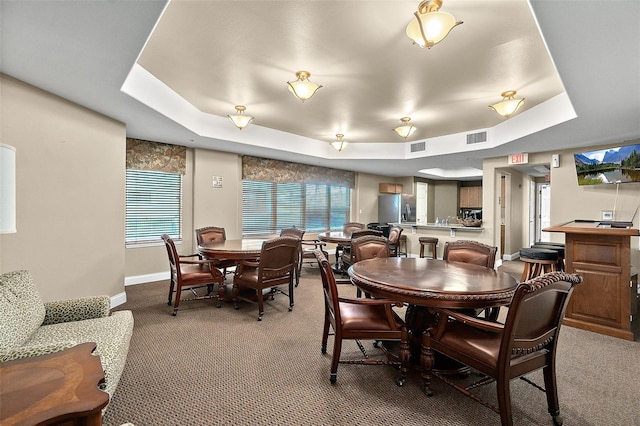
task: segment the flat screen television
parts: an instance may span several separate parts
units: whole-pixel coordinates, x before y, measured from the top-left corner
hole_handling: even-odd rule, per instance
[[[587,152],[575,153],[574,155],[576,171],[579,185],[617,184],[621,183],[636,182],[640,183],[640,144],[635,144]]]

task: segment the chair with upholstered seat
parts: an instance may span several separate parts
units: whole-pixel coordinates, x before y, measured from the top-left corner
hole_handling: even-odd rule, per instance
[[[429,247],[430,249],[432,259],[437,259],[437,247],[439,239],[435,237],[419,237],[419,242],[420,246],[419,257],[424,259],[425,255],[425,247]]]
[[[178,255],[174,242],[166,233],[162,237],[165,244],[168,254],[171,275],[168,299],[168,305],[171,306],[173,294],[175,291],[175,299],[173,303],[173,311],[172,315],[176,316],[180,302],[183,288],[190,288],[195,296],[191,300],[196,300],[217,297],[218,301],[217,307],[221,307],[224,296],[224,275],[216,267],[216,261],[204,259],[190,260],[188,258],[196,258],[198,255]],[[206,295],[198,295],[196,289],[200,287],[207,287],[209,290]],[[218,284],[218,296],[211,296],[211,287]]]
[[[347,234],[351,233],[355,231],[366,229],[366,225],[362,223],[356,222],[348,222],[343,225],[343,233]],[[343,244],[337,244],[335,254],[336,259],[336,263],[340,263],[340,258],[343,252],[344,248]]]
[[[383,258],[387,258],[391,256],[391,252],[389,240],[383,236],[373,235],[367,235],[353,239],[351,245],[352,261],[355,263],[364,260],[382,257]],[[357,288],[357,297],[361,297],[362,292],[361,288]]]
[[[377,236],[382,237],[383,235],[382,231],[378,230],[370,229],[362,229],[351,232],[351,241],[349,245],[345,245],[340,260],[340,270],[344,273],[346,273],[349,267],[355,262],[352,250],[351,249],[351,243],[355,240],[362,237],[367,236]]]
[[[333,352],[330,373],[330,383],[336,383],[338,363],[374,365],[396,365],[400,367],[400,375],[396,382],[400,387],[405,383],[410,361],[410,352],[408,340],[408,333],[405,323],[392,309],[396,302],[380,299],[364,299],[348,298],[339,296],[337,286],[338,282],[328,261],[320,250],[315,250],[321,275],[324,295],[325,310],[321,352],[327,354],[327,344],[330,328],[334,330]],[[395,357],[390,352],[385,360],[377,360],[371,359],[362,345],[359,339],[369,340],[400,341],[399,352]],[[341,360],[342,341],[347,339],[355,340],[363,354],[364,358],[355,360]],[[340,283],[350,283],[346,280],[340,280]]]
[[[239,261],[233,280],[233,299],[235,303],[235,308],[239,309],[239,300],[254,301],[241,294],[242,290],[250,290],[257,300],[258,308],[258,320],[261,321],[264,313],[264,300],[265,294],[272,299],[277,292],[289,296],[289,312],[294,308],[294,287],[295,271],[300,243],[298,239],[290,237],[281,237],[263,242],[259,261]],[[288,285],[288,293],[280,289],[281,285]]]
[[[208,242],[214,242],[219,241],[221,242],[226,240],[226,235],[225,228],[221,227],[207,226],[209,227],[204,227],[195,229],[196,241],[198,245]],[[211,259],[216,261],[216,266],[222,269],[225,276],[226,276],[228,267],[229,268],[235,267],[236,263],[234,260],[226,259]]]
[[[390,252],[392,257],[398,257],[400,254],[399,248],[400,240],[404,228],[395,225],[390,228],[388,237],[389,243]],[[406,257],[406,252],[405,255]]]
[[[523,248],[519,250],[520,259],[524,264],[524,268],[521,276],[520,281],[525,281],[546,273],[558,270],[558,251],[539,247],[532,247],[530,248]]]
[[[296,274],[295,279],[295,286],[298,286],[300,277],[302,262],[302,239],[305,233],[305,231],[294,226],[289,228],[283,228],[280,233],[280,237],[290,237],[298,239],[300,243],[300,246],[298,250],[298,258],[296,262],[296,266],[295,270]]]
[[[520,377],[532,384],[524,375],[539,369],[543,370],[544,388],[534,385],[545,392],[549,411],[556,425],[563,424],[559,414],[559,405],[556,380],[556,352],[560,328],[566,307],[574,286],[583,281],[581,276],[560,272],[553,272],[519,284],[512,299],[504,324],[467,316],[458,311],[434,308],[432,312],[438,316],[438,324],[430,327],[423,336],[423,376],[426,394],[431,396],[430,382],[433,375],[500,414],[502,426],[512,425],[512,409],[509,380]],[[486,376],[475,383],[463,385],[444,375],[432,370],[434,363],[434,350],[471,368]],[[471,390],[496,380],[498,408],[492,406]],[[522,404],[529,405],[532,401],[526,400]]]
[[[306,263],[312,265],[317,265],[317,260],[314,251],[317,250],[321,250],[327,259],[329,256],[328,252],[325,249],[327,243],[319,240],[320,239],[303,239],[301,242],[302,247],[301,254],[302,263]]]
[[[445,243],[443,254],[443,260],[474,264],[485,267],[490,269],[494,268],[497,251],[497,247],[484,244],[476,241],[468,240],[459,240],[455,241],[449,241]],[[463,312],[476,316],[484,311],[485,318],[495,320],[498,316],[500,308],[496,307],[488,309],[477,309]]]
[[[468,263],[480,265],[492,269],[494,268],[497,251],[497,247],[484,244],[476,241],[468,240],[459,240],[455,241],[449,241],[445,243],[443,254],[443,260],[448,261],[452,261]]]

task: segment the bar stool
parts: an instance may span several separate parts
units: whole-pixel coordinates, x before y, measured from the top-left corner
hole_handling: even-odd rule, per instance
[[[403,234],[402,234],[399,239],[397,256],[400,257],[402,256],[407,257],[409,252],[408,249],[407,236]]]
[[[557,269],[560,271],[565,271],[564,262],[565,255],[565,251],[564,244],[560,245],[560,244],[540,242],[536,242],[530,247],[535,248],[539,248],[551,250],[558,252],[558,262]]]
[[[558,260],[558,252],[556,251],[542,248],[522,248],[520,251],[520,260],[524,262],[524,269],[520,279],[521,282],[527,281],[531,279],[549,272],[557,270]]]
[[[420,258],[425,258],[425,246],[430,247],[433,259],[437,259],[437,250],[438,238],[432,237],[419,237],[420,251]]]

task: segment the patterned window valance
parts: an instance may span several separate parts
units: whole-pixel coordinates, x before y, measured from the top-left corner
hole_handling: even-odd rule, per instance
[[[355,172],[328,168],[284,161],[260,158],[248,156],[242,156],[242,180],[263,181],[286,183],[317,183],[355,188]]]
[[[126,149],[126,168],[131,169],[147,171],[158,171],[184,175],[186,170],[186,147],[156,142],[137,139],[127,138]]]

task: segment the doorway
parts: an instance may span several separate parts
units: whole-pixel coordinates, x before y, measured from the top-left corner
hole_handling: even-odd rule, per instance
[[[536,226],[535,235],[535,241],[550,241],[550,233],[541,231],[551,225],[550,218],[550,199],[551,201],[550,192],[551,188],[548,182],[535,184],[537,187],[535,193],[536,198],[535,203],[536,208],[535,217]]]

